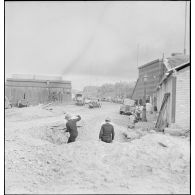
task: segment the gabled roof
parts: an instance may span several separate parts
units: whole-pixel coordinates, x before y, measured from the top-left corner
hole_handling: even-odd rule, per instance
[[[158,86],[162,84],[170,75],[176,71],[178,71],[188,66],[190,66],[190,62],[188,61],[186,62],[181,64],[176,66],[177,67],[174,67],[170,69],[166,72],[161,80],[158,85]],[[158,90],[158,87],[157,88]]]
[[[161,59],[157,59],[155,60],[154,60],[145,64],[138,67],[138,69],[143,68],[152,64],[162,61]]]
[[[164,59],[164,63],[168,71],[171,69],[172,69],[182,64],[188,63],[189,61],[189,57],[188,55],[180,54],[172,54],[172,56]]]

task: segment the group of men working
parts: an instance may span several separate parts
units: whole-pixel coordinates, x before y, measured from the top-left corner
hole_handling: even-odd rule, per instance
[[[111,119],[106,117],[105,122],[101,127],[99,135],[99,140],[100,140],[107,143],[111,143],[114,139],[115,134],[113,125],[109,122],[111,122]],[[81,119],[80,115],[77,115],[77,118],[72,118],[70,114],[66,114],[65,117],[66,121],[67,119],[66,126],[66,132],[69,132],[70,136],[69,135],[68,143],[75,142],[78,135],[78,132],[76,123],[81,120]]]

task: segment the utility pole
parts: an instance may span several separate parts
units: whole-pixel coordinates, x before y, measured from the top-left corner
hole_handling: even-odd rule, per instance
[[[143,78],[144,90],[144,100],[143,104],[145,104],[143,106],[142,119],[143,122],[147,122],[146,113],[146,81],[147,77],[146,74]]]
[[[139,65],[139,43],[137,46],[137,68]]]
[[[185,23],[184,36],[184,54],[186,54],[186,27],[187,13],[187,0],[185,3]]]
[[[162,78],[164,73],[164,65],[163,67],[164,59],[164,51],[162,55],[162,60],[158,61],[160,62],[160,73],[159,76],[158,81],[159,83]]]

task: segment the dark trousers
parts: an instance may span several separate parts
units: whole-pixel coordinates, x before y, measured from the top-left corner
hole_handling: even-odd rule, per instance
[[[101,141],[108,143],[111,143],[112,141],[112,139],[109,139],[101,138]]]
[[[72,137],[70,136],[67,143],[75,142],[76,141],[76,137]]]

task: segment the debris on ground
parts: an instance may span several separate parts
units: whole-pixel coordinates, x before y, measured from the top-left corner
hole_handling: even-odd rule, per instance
[[[169,134],[175,136],[188,136],[190,132],[190,130],[189,129],[175,128],[170,128],[168,127],[164,129],[164,133]]]
[[[163,147],[168,147],[166,145],[160,142],[157,143]]]
[[[135,127],[133,128],[129,128],[129,125],[128,127],[124,132],[123,130],[123,134],[125,137],[126,138],[129,140],[139,139],[143,136],[146,135],[146,134],[143,129],[135,129]]]
[[[150,128],[149,133],[156,133],[156,131],[152,129],[151,130]]]
[[[106,103],[99,109],[90,110],[86,108],[73,105],[67,106],[53,106],[54,112],[50,112],[37,106],[20,109],[15,108],[6,110],[5,115],[6,119],[5,124],[5,193],[10,194],[46,194],[91,193],[89,194],[106,193],[115,193],[138,194],[146,193],[151,194],[186,194],[190,193],[190,154],[189,139],[156,132],[152,132],[152,126],[149,121],[146,123],[142,122],[136,123],[135,128],[129,130],[132,138],[139,137],[138,139],[133,139],[129,142],[124,140],[123,132],[127,129],[127,125],[129,120],[128,116],[118,115],[118,105]],[[65,126],[64,113],[65,111],[69,113],[80,114],[82,118],[78,125],[79,135],[75,143],[67,144],[68,135],[62,130]],[[103,122],[106,116],[111,116],[115,130],[115,137],[114,142],[110,144],[99,141],[98,138],[102,120]],[[144,127],[151,131],[143,131]]]
[[[42,105],[40,105],[42,109],[43,109],[47,110],[52,111],[53,109],[51,106],[55,105],[53,104],[55,103],[51,102],[50,103]]]
[[[50,103],[42,105],[40,106],[44,109],[45,109],[53,104],[51,101]]]
[[[135,125],[133,124],[131,124],[129,125],[128,126],[129,129],[134,129],[135,127]]]

